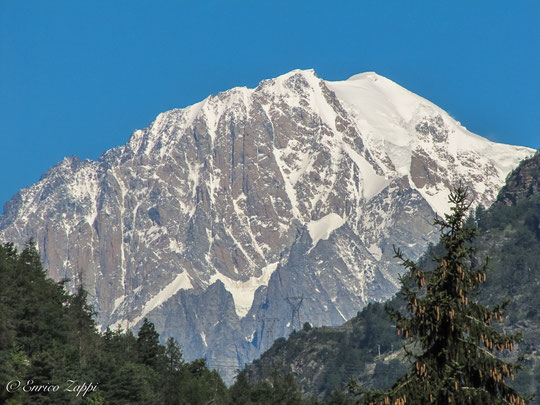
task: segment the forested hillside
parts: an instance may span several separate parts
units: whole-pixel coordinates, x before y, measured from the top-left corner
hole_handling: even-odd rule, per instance
[[[86,292],[80,288],[76,295],[67,295],[62,284],[47,278],[41,264],[41,260],[33,244],[29,243],[20,254],[11,244],[0,245],[0,380],[3,388],[0,392],[0,403],[13,404],[178,404],[182,397],[190,403],[203,403],[215,398],[228,398],[227,390],[218,373],[207,369],[203,359],[184,364],[180,350],[173,340],[169,340],[166,347],[159,344],[159,336],[151,323],[146,320],[136,336],[129,332],[109,330],[103,334],[97,333],[92,310],[86,303]]]
[[[39,255],[32,242],[20,253],[10,244],[0,245],[0,387],[0,403],[9,405],[24,404],[91,404],[95,405],[160,404],[164,405],[235,404],[314,404],[319,403],[302,395],[291,376],[274,373],[268,380],[251,385],[242,374],[231,388],[226,387],[217,371],[208,370],[204,359],[184,363],[181,349],[171,337],[163,347],[153,324],[145,319],[137,335],[122,330],[97,332],[92,309],[86,302],[87,294],[82,288],[74,295],[67,294],[62,283],[57,283],[46,277]]]
[[[513,384],[522,392],[534,393],[540,389],[540,293],[540,214],[540,153],[525,161],[509,177],[495,204],[487,210],[479,207],[468,220],[479,228],[479,235],[475,242],[478,258],[490,257],[487,281],[479,290],[478,301],[491,306],[508,298],[511,300],[506,312],[506,319],[500,328],[507,333],[521,331],[524,339],[516,351],[526,355],[525,369],[519,373]],[[306,325],[303,331],[292,334],[287,341],[280,340],[258,360],[245,370],[251,381],[258,381],[265,378],[271,369],[277,369],[284,373],[291,373],[304,391],[322,397],[328,397],[334,390],[346,391],[345,383],[352,377],[366,388],[388,388],[404,373],[408,366],[403,361],[402,341],[398,338],[393,324],[384,311],[384,305],[375,303],[367,306],[354,318],[339,328],[310,328]],[[432,266],[431,257],[440,253],[440,246],[431,246],[421,260],[422,267],[428,269]],[[388,305],[398,307],[403,306],[399,293]]]

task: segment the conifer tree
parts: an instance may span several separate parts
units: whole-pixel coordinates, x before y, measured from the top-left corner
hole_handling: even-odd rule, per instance
[[[165,349],[159,342],[159,335],[155,329],[154,324],[146,318],[144,318],[143,323],[138,333],[137,342],[136,346],[142,363],[153,368],[154,370],[158,370],[164,361],[164,355]]]
[[[165,350],[165,354],[167,361],[167,372],[172,373],[178,371],[181,367],[183,363],[182,352],[179,346],[177,341],[173,337],[169,337],[167,341]]]
[[[94,357],[96,348],[97,338],[96,328],[94,318],[96,314],[87,302],[87,293],[82,286],[79,286],[76,293],[68,297],[66,310],[69,324],[71,330],[69,336],[72,344],[75,344],[77,348],[80,367],[85,367],[89,358]]]
[[[443,257],[434,257],[436,268],[432,271],[425,271],[416,263],[404,257],[401,249],[395,249],[395,254],[407,271],[401,279],[403,295],[407,305],[408,315],[389,308],[389,314],[395,322],[398,333],[409,339],[404,349],[412,365],[412,369],[387,392],[371,391],[363,397],[367,404],[493,404],[524,404],[528,401],[507,384],[521,367],[522,357],[516,362],[507,362],[499,355],[513,350],[520,339],[520,335],[508,335],[500,333],[494,327],[494,323],[503,322],[503,313],[508,301],[489,309],[469,298],[476,288],[486,280],[487,260],[482,264],[477,263],[471,243],[476,234],[476,229],[466,225],[466,212],[470,206],[465,188],[459,187],[450,193],[451,213],[435,220],[441,231],[440,242],[445,252]]]

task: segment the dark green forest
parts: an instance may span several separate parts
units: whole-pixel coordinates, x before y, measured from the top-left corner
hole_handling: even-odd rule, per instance
[[[218,373],[208,369],[204,359],[187,362],[183,360],[181,349],[172,337],[164,346],[159,343],[159,336],[152,323],[145,319],[136,337],[131,331],[115,330],[98,333],[92,309],[86,302],[86,292],[80,288],[76,294],[68,294],[64,287],[65,282],[57,283],[47,277],[35,246],[30,242],[20,253],[9,243],[0,246],[0,381],[2,385],[0,392],[0,403],[9,405],[22,404],[109,404],[113,405],[132,404],[287,404],[317,403],[315,401],[305,400],[291,377],[276,373],[265,381],[250,385],[243,374],[231,388],[226,387]]]

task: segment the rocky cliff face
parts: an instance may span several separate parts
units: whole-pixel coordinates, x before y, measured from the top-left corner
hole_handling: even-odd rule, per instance
[[[518,201],[540,193],[540,178],[538,174],[540,173],[540,152],[537,152],[534,156],[524,161],[514,170],[509,174],[506,183],[497,197],[497,201],[501,202],[507,205],[515,205]]]
[[[290,332],[291,309],[286,297],[303,297],[299,319],[318,325],[340,325],[370,300],[384,300],[396,291],[398,268],[392,260],[392,244],[404,246],[406,254],[415,259],[435,237],[432,216],[446,212],[448,187],[461,181],[469,186],[477,201],[487,205],[494,199],[508,172],[533,152],[527,148],[495,144],[469,132],[438,107],[374,73],[359,74],[344,82],[326,82],[311,71],[295,71],[260,83],[256,89],[237,88],[212,96],[193,106],[161,113],[147,129],[135,131],[126,145],[107,151],[97,162],[70,157],[49,170],[38,183],[19,192],[6,205],[0,221],[0,239],[21,244],[31,237],[36,241],[50,275],[57,279],[70,278],[70,289],[82,283],[89,292],[102,326],[136,327],[145,316],[153,320],[163,339],[176,336],[187,358],[204,357],[227,376],[266,349],[271,341]]]

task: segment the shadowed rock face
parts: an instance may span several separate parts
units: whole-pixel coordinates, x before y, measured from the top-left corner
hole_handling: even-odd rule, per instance
[[[189,107],[160,114],[148,128],[134,132],[127,144],[105,152],[97,162],[70,157],[50,169],[38,183],[21,191],[5,205],[5,213],[0,219],[0,238],[22,244],[30,238],[35,239],[51,278],[69,278],[68,287],[73,290],[82,283],[89,292],[101,326],[136,327],[146,315],[154,322],[164,341],[171,335],[179,340],[186,358],[205,357],[230,380],[235,369],[252,360],[276,338],[288,334],[291,309],[285,298],[292,296],[304,296],[299,317],[316,325],[336,325],[353,316],[369,300],[382,300],[395,293],[399,268],[393,261],[392,244],[400,245],[410,257],[417,258],[429,242],[434,242],[433,215],[445,212],[448,187],[461,181],[469,185],[478,202],[491,203],[509,170],[532,152],[528,149],[494,144],[470,133],[434,105],[376,74],[358,75],[345,82],[324,82],[311,71],[297,71],[260,83],[256,89],[235,88]]]

